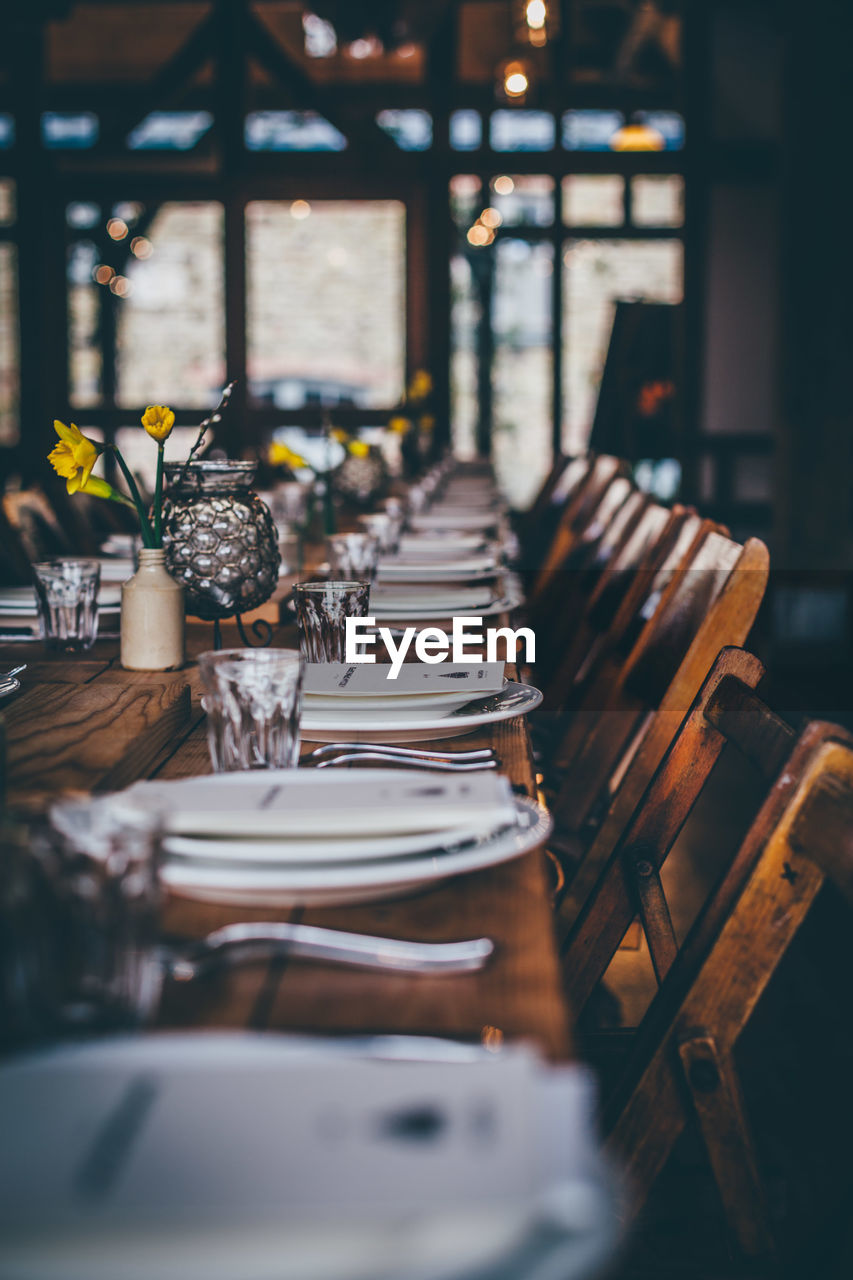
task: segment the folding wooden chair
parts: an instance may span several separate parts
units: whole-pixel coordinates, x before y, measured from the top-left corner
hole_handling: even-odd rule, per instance
[[[555,716],[566,712],[568,699],[587,682],[605,656],[619,647],[670,560],[692,542],[699,525],[699,518],[680,505],[669,509],[645,498],[638,517],[627,532],[620,532],[617,517],[602,541],[602,546],[595,558],[596,577],[592,580],[582,608],[572,613],[565,606],[552,632],[554,640],[547,650],[548,660],[545,664],[537,658],[535,678],[545,695],[545,711]],[[695,532],[680,538],[679,534],[688,522]],[[628,514],[631,510],[626,502],[619,515]]]
[[[579,482],[574,485],[561,508],[558,500],[564,486],[558,485],[555,492],[559,517],[553,536],[549,537],[547,546],[540,548],[537,571],[528,592],[528,600],[534,605],[545,594],[555,577],[568,560],[586,529],[593,523],[603,528],[634,486],[627,476],[627,465],[614,457],[605,455],[594,458]],[[608,498],[608,492],[616,480],[620,482]]]
[[[721,647],[745,642],[765,593],[769,557],[764,543],[752,538],[742,547],[703,521],[698,537],[659,593],[655,590],[640,612],[646,619],[627,657],[614,651],[590,683],[554,756],[553,766],[560,782],[552,807],[557,828],[550,847],[563,858],[569,886],[559,908],[563,926],[572,922],[607,861],[687,713]]]
[[[662,986],[639,1030],[630,1061],[604,1112],[609,1144],[627,1169],[637,1207],[641,1206],[686,1126],[697,1124],[727,1217],[742,1250],[748,1255],[772,1254],[775,1235],[734,1058],[739,1038],[828,875],[850,896],[853,891],[853,749],[849,735],[839,727],[813,721],[799,736],[759,701],[747,682],[718,672],[673,748],[664,770],[670,790],[665,804],[663,785],[653,785],[641,821],[576,931],[571,954],[577,955],[582,935],[589,945],[593,917],[607,901],[610,938],[618,933],[629,897],[629,911],[640,910],[654,945]],[[716,748],[716,736],[735,742],[775,779],[732,864],[679,950],[667,939],[667,910],[658,896],[656,871],[700,785],[693,778],[698,751],[703,776]],[[585,988],[600,965],[586,960]],[[650,895],[639,887],[639,879],[652,887]]]

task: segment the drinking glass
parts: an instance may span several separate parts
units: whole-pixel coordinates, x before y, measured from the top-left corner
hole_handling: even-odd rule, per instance
[[[159,877],[160,823],[157,816],[113,797],[61,800],[50,808],[50,832],[40,852],[52,904],[61,1026],[67,1030],[114,1030],[146,1023],[157,1009],[162,976],[158,946],[161,893]]]
[[[69,650],[83,650],[91,648],[97,635],[98,625],[97,598],[100,580],[100,566],[97,560],[59,558],[33,564],[33,571],[43,638],[50,649]]]
[[[204,652],[198,658],[205,695],[201,703],[207,713],[207,737],[214,772],[295,767],[298,761],[302,696],[303,664],[300,653],[293,649],[237,649]]]
[[[379,544],[376,538],[369,533],[346,533],[331,536],[327,540],[327,556],[332,574],[344,579],[371,581],[375,575],[379,556]]]
[[[301,582],[294,586],[294,598],[297,614],[300,648],[306,662],[339,662],[345,660],[345,622],[347,617],[363,617],[368,615],[370,583],[366,581]]]
[[[395,552],[399,537],[399,530],[391,516],[384,512],[361,515],[357,520],[364,528],[367,534],[377,541],[380,554],[390,554]]]

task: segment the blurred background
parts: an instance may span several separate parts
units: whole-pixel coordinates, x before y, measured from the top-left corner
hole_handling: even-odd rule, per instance
[[[530,502],[556,454],[594,448],[631,458],[640,481],[664,497],[696,502],[741,538],[754,533],[769,542],[777,574],[762,625],[776,668],[816,711],[824,700],[847,703],[853,551],[849,204],[846,197],[851,11],[845,0],[709,0],[701,5],[659,0],[200,0],[29,0],[4,6],[0,88],[0,465],[6,496],[53,483],[45,462],[55,417],[76,422],[89,436],[115,440],[144,477],[151,460],[137,420],[148,402],[171,404],[178,419],[168,450],[177,457],[227,379],[237,378],[234,405],[217,443],[236,457],[319,429],[323,413],[361,433],[390,419],[415,368],[428,368],[434,380],[435,447],[491,455],[504,491],[519,509]]]

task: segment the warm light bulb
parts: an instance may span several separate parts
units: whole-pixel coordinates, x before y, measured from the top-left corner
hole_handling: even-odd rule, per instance
[[[487,244],[493,239],[493,235],[486,227],[479,223],[475,223],[469,230],[467,234],[467,238],[469,243],[477,247],[481,247]]]
[[[515,184],[513,179],[508,175],[500,175],[495,179],[493,184],[495,192],[500,195],[510,195],[514,190]]]
[[[542,29],[545,25],[547,14],[546,5],[543,0],[528,0],[525,12],[525,16],[527,24],[531,29],[538,30]]]
[[[501,213],[496,208],[488,207],[481,213],[479,221],[488,228],[493,229],[499,227],[503,220]]]
[[[297,220],[303,220],[310,216],[311,211],[311,207],[309,203],[301,198],[293,201],[290,207],[290,213],[293,218]]]
[[[129,229],[126,222],[120,218],[111,218],[107,223],[107,230],[108,234],[112,239],[117,241],[126,237]]]
[[[526,75],[522,70],[518,69],[507,72],[504,83],[504,89],[506,94],[511,97],[522,97],[527,91],[529,83]]]

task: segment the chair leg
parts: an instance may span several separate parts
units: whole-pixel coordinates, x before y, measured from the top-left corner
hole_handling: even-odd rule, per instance
[[[750,1257],[772,1256],[775,1252],[775,1244],[753,1143],[746,1118],[739,1083],[730,1052],[721,1053],[713,1037],[706,1032],[699,1030],[679,1037],[678,1050],[687,1084],[714,1176],[728,1221],[744,1254]]]

